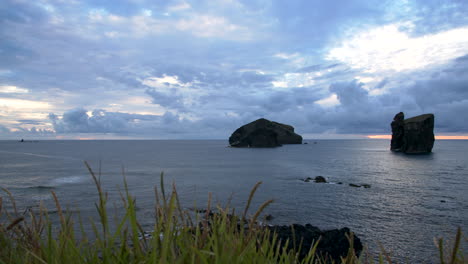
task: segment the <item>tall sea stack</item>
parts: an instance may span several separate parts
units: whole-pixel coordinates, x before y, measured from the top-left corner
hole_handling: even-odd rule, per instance
[[[401,112],[397,114],[396,114],[391,125],[392,133],[391,146],[391,150],[395,151],[399,151],[402,149],[404,138],[404,114],[405,113]]]
[[[408,119],[404,119],[404,113],[401,112],[395,115],[393,122],[391,124],[392,132],[391,149],[392,151],[401,152],[409,154],[416,154],[431,153],[435,139],[433,131],[434,127],[434,114],[425,114],[414,117]]]

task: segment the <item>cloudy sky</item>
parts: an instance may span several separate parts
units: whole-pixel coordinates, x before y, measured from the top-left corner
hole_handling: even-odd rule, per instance
[[[436,134],[441,135],[468,135],[468,1],[460,0],[388,0],[303,0],[274,1],[266,0],[204,0],[198,1],[122,0],[2,0],[0,4],[0,139],[35,138],[87,138],[226,139],[238,126],[262,117],[292,125],[307,138],[341,138],[388,134],[393,116],[401,110],[408,116],[434,112],[436,118]]]

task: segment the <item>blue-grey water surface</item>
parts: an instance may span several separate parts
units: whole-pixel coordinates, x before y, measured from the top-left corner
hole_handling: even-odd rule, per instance
[[[79,210],[82,216],[96,216],[94,206],[97,196],[94,184],[83,163],[86,159],[97,172],[100,164],[104,189],[108,191],[111,205],[119,206],[119,192],[123,185],[122,168],[124,169],[131,193],[137,197],[137,203],[145,228],[150,228],[153,222],[154,186],[159,184],[159,173],[164,170],[167,185],[175,181],[183,205],[187,208],[204,206],[210,191],[214,199],[224,205],[232,195],[233,207],[243,208],[251,188],[259,181],[264,182],[254,198],[253,209],[270,198],[276,201],[265,210],[274,217],[272,224],[310,223],[323,229],[349,227],[370,247],[372,252],[378,252],[378,241],[397,259],[417,262],[429,258],[435,260],[436,249],[433,242],[435,237],[453,238],[457,227],[468,230],[468,141],[436,141],[432,154],[415,156],[389,152],[388,140],[315,140],[306,140],[307,145],[287,145],[274,149],[228,148],[226,141],[212,140],[176,140],[104,141],[42,141],[32,142],[0,141],[0,186],[9,189],[16,199],[20,210],[37,206],[41,200],[50,210],[54,210],[50,190],[55,191],[63,205],[73,210]],[[323,184],[301,181],[307,177],[314,177],[322,174],[329,182],[342,184]],[[349,187],[349,183],[372,185],[369,189]],[[7,198],[3,191],[0,195],[5,202]],[[466,252],[467,244],[465,239],[464,246]],[[12,209],[7,202],[5,207]]]

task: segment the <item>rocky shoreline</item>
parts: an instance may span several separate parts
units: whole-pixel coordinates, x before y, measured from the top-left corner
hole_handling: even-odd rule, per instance
[[[299,261],[302,261],[307,255],[312,247],[318,242],[316,249],[316,254],[326,259],[335,261],[339,263],[341,257],[345,257],[349,251],[351,238],[354,252],[358,257],[363,248],[360,238],[353,233],[349,228],[345,227],[339,229],[323,230],[310,224],[272,225],[256,221],[251,226],[252,220],[247,219],[243,220],[237,216],[228,214],[226,218],[237,223],[237,229],[247,231],[252,227],[269,231],[270,235],[269,239],[277,245],[283,247],[287,245],[287,250],[295,250],[298,254]],[[198,214],[204,214],[203,220],[200,224],[200,229],[210,228],[212,221],[215,217],[224,217],[220,213],[209,211],[205,209],[190,209]],[[273,216],[268,214],[263,217],[267,221],[271,220]],[[202,223],[206,220],[205,224]]]

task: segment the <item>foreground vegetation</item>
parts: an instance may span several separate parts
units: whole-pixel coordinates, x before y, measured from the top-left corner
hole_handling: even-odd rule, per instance
[[[18,214],[13,196],[7,190],[3,189],[12,204],[13,212],[2,211],[2,197],[0,197],[0,237],[0,263],[318,263],[343,263],[347,264],[362,263],[394,263],[382,247],[379,256],[370,256],[365,249],[358,257],[351,242],[347,255],[337,262],[315,252],[320,239],[311,247],[308,255],[303,259],[298,259],[298,249],[288,250],[287,243],[280,244],[269,230],[258,224],[257,220],[261,213],[272,201],[266,201],[251,217],[247,218],[251,200],[259,184],[253,188],[245,208],[240,216],[235,216],[232,210],[218,206],[212,207],[210,198],[205,212],[195,214],[181,208],[175,187],[168,193],[164,188],[162,173],[160,187],[155,189],[155,221],[153,233],[147,234],[143,231],[137,219],[135,200],[129,193],[124,179],[124,192],[121,196],[125,211],[124,215],[115,220],[117,225],[111,229],[109,214],[107,210],[107,195],[101,188],[100,175],[96,176],[88,164],[86,164],[96,185],[99,198],[96,207],[99,217],[98,223],[91,222],[94,234],[92,239],[85,233],[83,220],[75,223],[75,217],[63,210],[56,195],[52,192],[60,225],[55,227],[46,209],[42,208],[36,212],[30,211],[26,214]],[[460,248],[460,244],[463,239],[460,228],[452,245],[445,247],[442,239],[438,240],[439,260],[428,260],[429,263],[468,263],[467,259]],[[352,233],[348,240],[352,242]]]

